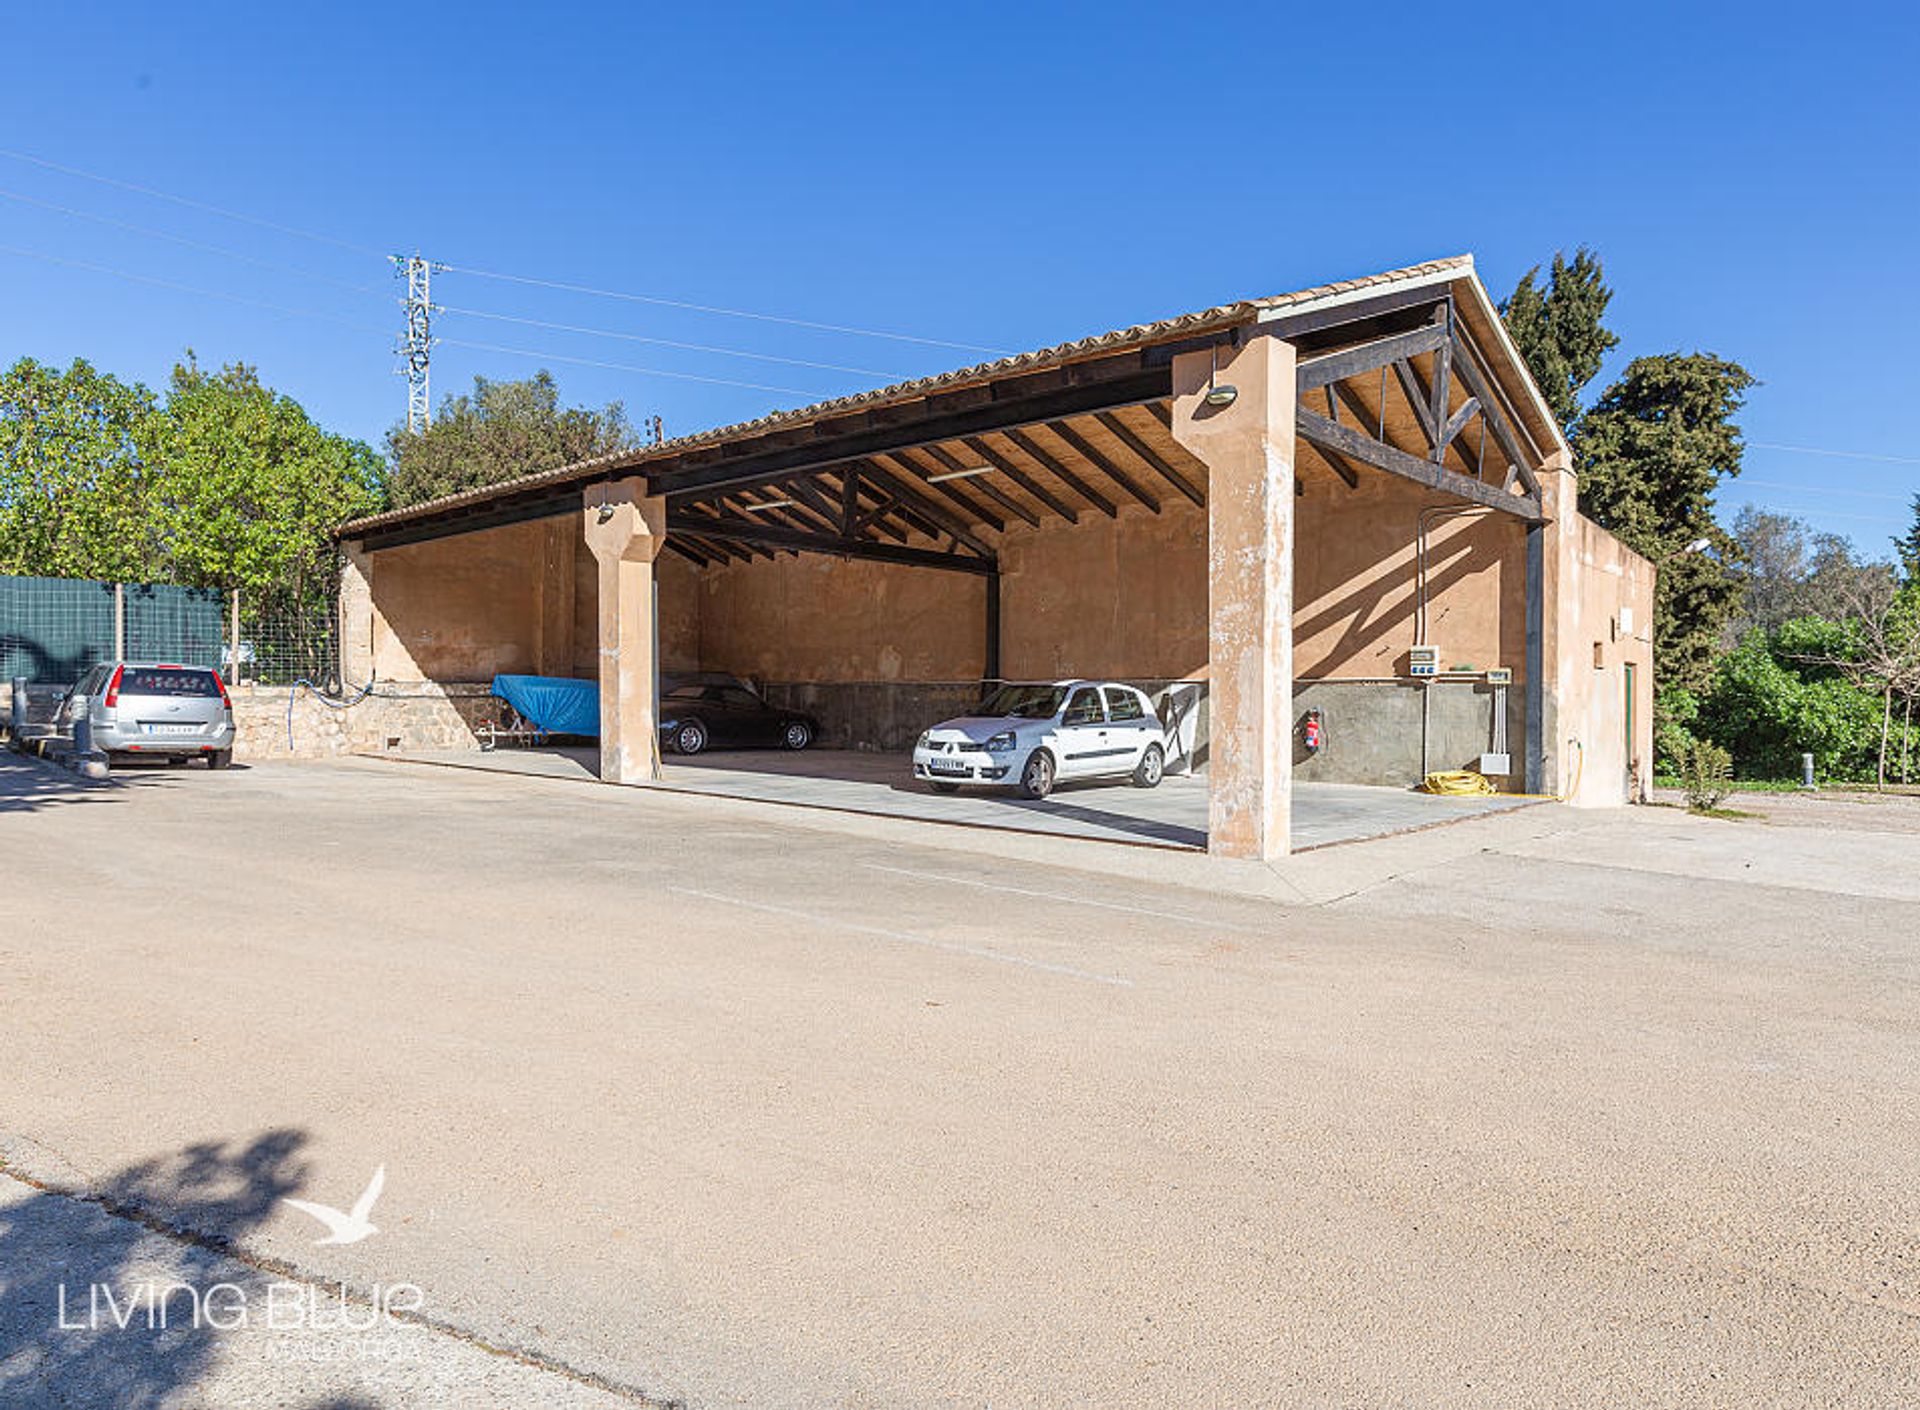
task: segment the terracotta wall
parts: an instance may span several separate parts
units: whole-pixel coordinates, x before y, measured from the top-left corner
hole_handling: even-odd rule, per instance
[[[734,673],[761,681],[801,682],[902,681],[977,681],[984,670],[985,579],[965,574],[808,554],[707,569],[692,586],[670,579],[662,589],[662,634],[682,653],[697,632],[699,669]]]
[[[1417,599],[1416,538],[1422,511],[1432,506],[1465,507],[1404,479],[1378,473],[1362,473],[1357,490],[1325,476],[1311,477],[1296,504],[1295,675],[1302,680],[1405,677],[1408,648],[1414,644]],[[1512,668],[1517,683],[1525,674],[1525,528],[1518,519],[1490,510],[1468,516],[1451,515],[1431,521],[1427,570],[1427,642],[1442,646],[1444,665]]]
[[[1558,713],[1555,745],[1561,754],[1562,789],[1574,784],[1570,800],[1582,806],[1613,806],[1645,795],[1651,786],[1653,673],[1651,638],[1655,568],[1585,517],[1573,513],[1564,520],[1556,611],[1558,631]],[[1633,739],[1628,740],[1627,673],[1630,665],[1634,674]]]
[[[381,681],[485,681],[497,673],[533,672],[540,629],[541,583],[546,528],[533,521],[371,553],[372,663]]]
[[[696,607],[684,606],[684,589],[662,577],[662,634],[670,655],[697,638],[700,667],[783,681],[970,680],[983,670],[981,582],[960,575],[806,555],[700,573]],[[1123,507],[1115,520],[1088,512],[1074,526],[1057,519],[1009,528],[1002,541],[1002,674],[1013,679],[1081,675],[1163,680],[1204,678],[1207,668],[1207,551],[1205,511],[1171,497],[1157,516],[1140,506]],[[1404,677],[1416,606],[1415,539],[1420,512],[1441,499],[1404,480],[1369,473],[1356,491],[1332,482],[1311,483],[1296,505],[1296,674],[1303,679]],[[1525,667],[1525,534],[1520,522],[1489,511],[1483,516],[1437,520],[1430,537],[1428,639],[1444,646],[1447,664],[1510,667],[1520,681]]]
[[[1110,676],[1133,679],[1203,678],[1207,665],[1207,528],[1205,511],[1170,495],[1157,515],[1140,506],[1123,506],[1114,520],[1089,511],[1074,525],[1049,517],[1039,528],[1010,526],[1002,541],[1002,675],[1012,679]]]

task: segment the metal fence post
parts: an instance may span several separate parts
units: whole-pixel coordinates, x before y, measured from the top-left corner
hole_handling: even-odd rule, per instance
[[[125,659],[126,651],[126,619],[125,584],[116,582],[114,586],[114,659],[119,660]]]
[[[238,685],[240,678],[240,596],[238,586],[229,589],[229,644],[228,683]]]

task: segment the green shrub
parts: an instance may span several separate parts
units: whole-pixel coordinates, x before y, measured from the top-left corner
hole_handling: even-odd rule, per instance
[[[1689,751],[1681,777],[1683,788],[1689,809],[1695,812],[1709,812],[1719,808],[1732,793],[1732,758],[1727,750],[1709,741],[1696,739]]]
[[[1691,733],[1721,745],[1733,754],[1741,779],[1797,778],[1802,752],[1813,752],[1818,771],[1825,777],[1863,779],[1873,777],[1879,738],[1881,701],[1852,685],[1831,669],[1806,665],[1792,657],[1809,648],[1829,623],[1792,622],[1773,638],[1755,629],[1718,663],[1713,685],[1702,700]]]
[[[1656,771],[1659,775],[1676,776],[1681,772],[1696,737],[1693,730],[1700,708],[1698,698],[1683,688],[1661,684],[1656,691],[1654,718],[1654,736]]]

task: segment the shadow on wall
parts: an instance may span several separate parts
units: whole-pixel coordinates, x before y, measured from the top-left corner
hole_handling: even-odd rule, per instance
[[[1387,634],[1404,630],[1408,644],[1412,644],[1417,570],[1411,560],[1330,603],[1318,604],[1295,621],[1296,670],[1310,669],[1314,676],[1332,675],[1368,651]],[[1480,572],[1498,567],[1505,555],[1474,542],[1455,539],[1431,552],[1427,575],[1427,597],[1430,604],[1443,597],[1447,590]],[[1346,625],[1337,639],[1308,663],[1299,647],[1344,621]]]
[[[107,1285],[125,1298],[149,1280],[199,1287],[217,1284],[216,1255],[262,1225],[283,1198],[300,1192],[307,1180],[304,1132],[275,1129],[242,1143],[209,1142],[127,1167],[106,1179],[93,1200],[39,1190],[0,1205],[0,1403],[9,1406],[95,1406],[139,1410],[198,1403],[191,1389],[209,1373],[219,1352],[219,1334],[208,1328],[149,1326],[143,1312],[123,1328],[108,1322],[96,1331],[85,1326],[91,1288]],[[154,1267],[150,1227],[186,1230],[195,1238],[165,1267]],[[183,1292],[167,1303],[174,1313],[186,1305]],[[63,1292],[68,1324],[62,1325]]]

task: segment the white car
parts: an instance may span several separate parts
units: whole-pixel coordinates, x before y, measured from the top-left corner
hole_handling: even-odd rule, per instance
[[[1136,688],[1119,683],[1070,680],[1051,684],[1008,684],[997,689],[974,714],[942,722],[920,735],[913,754],[914,777],[939,792],[955,792],[963,783],[1014,786],[1027,798],[1045,798],[1057,781],[1129,776],[1136,786],[1154,788],[1165,773],[1166,743],[1163,729],[1148,698]]]

